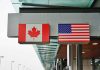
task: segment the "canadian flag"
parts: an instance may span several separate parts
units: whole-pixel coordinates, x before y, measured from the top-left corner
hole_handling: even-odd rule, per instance
[[[45,43],[49,42],[50,28],[49,24],[19,24],[18,37],[18,42],[21,43],[35,43],[40,42]]]

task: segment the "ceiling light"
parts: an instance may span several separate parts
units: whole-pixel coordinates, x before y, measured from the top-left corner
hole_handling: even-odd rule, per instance
[[[84,54],[86,52],[81,52]]]
[[[92,45],[98,45],[98,43],[92,43]]]

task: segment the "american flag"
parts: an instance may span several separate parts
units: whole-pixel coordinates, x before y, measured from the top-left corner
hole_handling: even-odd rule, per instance
[[[90,41],[90,35],[89,28],[89,24],[58,24],[58,42],[69,42],[73,43],[71,42],[75,43],[78,42],[76,43],[80,42],[78,43],[84,43],[85,41],[85,43]]]

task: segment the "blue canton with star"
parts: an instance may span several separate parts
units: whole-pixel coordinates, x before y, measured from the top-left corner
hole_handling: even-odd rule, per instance
[[[58,24],[58,33],[71,33],[71,24]]]

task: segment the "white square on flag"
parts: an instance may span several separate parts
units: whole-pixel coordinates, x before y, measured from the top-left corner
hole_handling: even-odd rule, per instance
[[[66,43],[88,43],[90,40],[90,33],[89,26],[91,25],[87,24],[58,24],[58,42],[61,43],[65,42]]]
[[[18,42],[21,43],[39,43],[37,42],[42,43],[48,43],[49,42],[50,28],[49,24],[19,24],[18,38]]]

